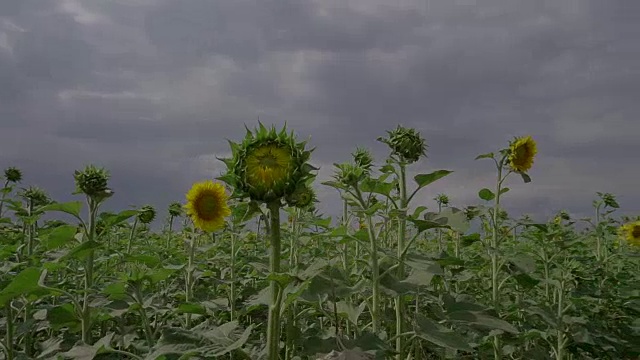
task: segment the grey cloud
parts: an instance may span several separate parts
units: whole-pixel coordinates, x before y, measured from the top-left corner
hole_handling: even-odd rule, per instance
[[[0,50],[0,122],[0,161],[24,168],[29,177],[62,199],[72,190],[72,171],[92,161],[112,169],[115,194],[111,207],[148,203],[164,208],[171,201],[180,200],[192,181],[217,175],[224,167],[214,157],[228,153],[226,138],[237,140],[244,136],[244,124],[254,126],[258,117],[267,124],[288,124],[302,139],[311,136],[315,164],[322,166],[320,181],[332,176],[332,163],[345,161],[358,144],[371,149],[379,160],[387,154],[387,148],[374,140],[399,123],[419,129],[429,144],[429,157],[412,171],[423,172],[444,168],[457,171],[431,188],[418,200],[431,205],[436,192],[447,192],[458,205],[477,202],[477,190],[492,183],[491,164],[472,161],[477,154],[503,148],[514,135],[532,134],[539,143],[540,154],[532,171],[533,184],[515,184],[505,204],[516,212],[533,212],[543,217],[562,207],[587,214],[595,191],[618,192],[627,213],[640,211],[633,181],[639,173],[630,165],[637,150],[638,76],[638,5],[630,1],[484,1],[351,1],[185,1],[141,0],[122,2],[56,0],[51,2],[9,0],[0,4],[1,16],[26,32],[12,31],[0,26],[0,35],[5,34],[12,53]],[[335,191],[321,186],[322,210],[334,215],[338,205]],[[29,148],[19,146],[26,138],[33,143]]]

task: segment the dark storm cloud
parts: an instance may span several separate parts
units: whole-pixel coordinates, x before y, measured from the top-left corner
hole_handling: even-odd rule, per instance
[[[116,196],[110,202],[113,209],[148,203],[164,209],[170,201],[180,200],[192,181],[219,174],[223,167],[214,157],[228,154],[226,139],[238,139],[244,135],[244,123],[254,127],[257,119],[280,126],[286,121],[303,139],[312,136],[310,145],[317,147],[313,158],[323,180],[332,175],[332,163],[346,160],[358,144],[371,149],[379,160],[388,152],[376,139],[399,123],[419,129],[429,144],[429,158],[413,167],[412,174],[445,168],[456,172],[433,186],[419,200],[430,205],[436,193],[447,192],[458,207],[477,202],[477,190],[494,183],[490,162],[472,161],[477,154],[500,149],[515,135],[530,134],[539,142],[540,153],[531,174],[535,182],[526,185],[513,180],[505,205],[511,210],[546,216],[563,207],[586,215],[596,190],[615,192],[628,213],[638,213],[637,170],[631,165],[637,153],[639,72],[640,5],[633,1],[418,1],[287,1],[131,0],[127,1],[69,0],[43,1],[11,0],[0,3],[0,122],[0,158],[3,164],[23,167],[29,181],[49,189],[56,198],[66,198],[73,189],[72,171],[92,161],[111,169]],[[335,215],[337,196],[333,190],[321,187],[322,210]]]

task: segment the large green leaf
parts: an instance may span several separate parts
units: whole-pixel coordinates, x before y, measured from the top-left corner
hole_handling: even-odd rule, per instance
[[[452,330],[443,327],[422,315],[417,315],[416,320],[418,327],[416,330],[416,335],[421,338],[439,346],[451,349],[471,352],[473,350],[468,341],[460,335]]]
[[[41,269],[34,267],[29,267],[18,273],[8,285],[0,291],[0,306],[4,306],[9,301],[16,297],[28,294],[39,289],[38,281],[41,273]]]
[[[438,170],[432,173],[424,174],[419,174],[414,177],[414,179],[418,186],[420,188],[424,187],[450,174],[454,171],[444,170]]]
[[[77,232],[77,227],[70,225],[63,225],[55,228],[44,238],[43,244],[46,250],[50,250],[54,249],[59,248],[65,245],[70,241],[73,240]]]
[[[81,220],[80,213],[82,206],[82,202],[78,201],[71,201],[73,202],[59,203],[55,203],[44,206],[36,210],[42,212],[57,211],[66,213],[72,215],[77,218]]]
[[[458,321],[480,326],[492,330],[502,330],[513,334],[517,334],[520,332],[514,326],[507,322],[482,312],[468,311],[457,311],[449,313],[449,319],[451,320]]]

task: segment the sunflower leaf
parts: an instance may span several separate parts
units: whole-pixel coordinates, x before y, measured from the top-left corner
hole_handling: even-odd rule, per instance
[[[493,200],[495,198],[495,194],[490,190],[486,188],[484,188],[480,190],[478,194],[481,199],[487,201]]]

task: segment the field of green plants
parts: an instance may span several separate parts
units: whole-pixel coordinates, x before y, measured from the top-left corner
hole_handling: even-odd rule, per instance
[[[430,194],[438,207],[428,208],[415,200],[435,182],[445,182],[454,169],[428,169],[426,140],[417,131],[399,126],[376,139],[390,148],[387,159],[374,159],[366,149],[356,148],[350,162],[335,165],[332,181],[317,181],[311,149],[286,130],[259,126],[238,143],[230,142],[232,157],[223,160],[227,172],[216,178],[216,174],[178,195],[186,200],[159,210],[147,205],[114,213],[100,210],[104,204],[123,194],[109,187],[109,171],[89,165],[68,177],[75,182],[77,201],[63,203],[52,200],[43,189],[22,184],[22,172],[16,167],[5,168],[0,204],[0,334],[3,359],[134,359],[138,360],[211,359],[636,359],[640,358],[640,218],[617,217],[618,202],[613,194],[594,192],[593,217],[573,220],[566,211],[558,211],[545,224],[505,211],[500,204],[509,203],[510,192],[523,191],[532,180],[527,173],[535,165],[536,143],[530,136],[505,141],[505,147],[476,157],[495,171],[495,181],[478,190],[478,203],[454,208],[445,194]],[[314,188],[331,187],[342,199],[341,217],[332,219],[318,212]],[[151,231],[152,221],[163,221],[163,231]],[[504,185],[507,178],[522,179],[509,189]],[[585,231],[575,226],[587,223]]]

